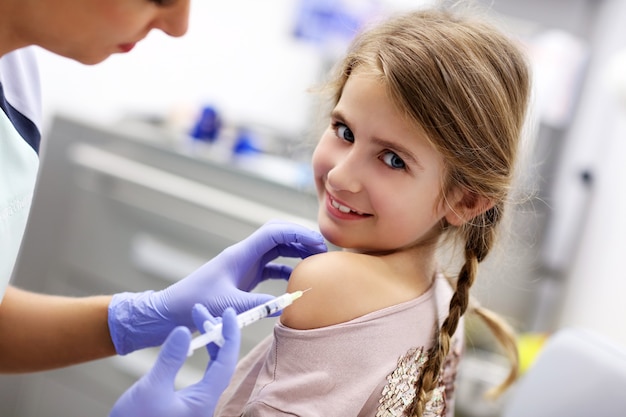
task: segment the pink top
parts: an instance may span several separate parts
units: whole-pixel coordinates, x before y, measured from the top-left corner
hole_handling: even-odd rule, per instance
[[[296,330],[277,323],[274,329],[274,336],[267,338],[258,345],[239,363],[234,377],[217,406],[214,416],[245,416],[249,417],[285,415],[308,416],[375,416],[400,415],[414,396],[413,383],[425,359],[424,355],[431,345],[434,322],[442,323],[447,316],[452,290],[444,277],[439,277],[428,291],[416,299],[376,311],[344,323],[311,330]],[[441,383],[427,406],[426,416],[453,416],[453,402],[454,380],[463,342],[462,320],[453,342]]]

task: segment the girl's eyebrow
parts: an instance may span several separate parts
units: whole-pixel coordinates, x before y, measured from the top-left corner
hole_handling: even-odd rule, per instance
[[[332,110],[330,116],[335,119],[338,119],[344,121],[346,120],[346,118],[343,113],[339,110],[335,108],[335,109]]]

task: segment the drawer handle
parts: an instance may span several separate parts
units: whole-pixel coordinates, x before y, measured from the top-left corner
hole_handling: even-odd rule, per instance
[[[279,219],[296,223],[318,231],[316,223],[306,218],[294,215],[215,188],[115,154],[86,144],[75,144],[69,148],[68,153],[69,159],[77,165],[101,174],[155,190],[161,193],[232,217],[259,227],[271,219]]]

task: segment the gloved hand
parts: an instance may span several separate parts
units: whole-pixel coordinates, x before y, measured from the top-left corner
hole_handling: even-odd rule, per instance
[[[220,316],[226,307],[232,306],[239,314],[274,297],[266,294],[253,294],[247,293],[262,281],[271,278],[288,279],[293,268],[287,265],[268,263],[279,256],[304,258],[327,250],[322,236],[319,233],[293,223],[273,221],[267,223],[246,239],[226,249],[220,254],[184,279],[159,292],[127,293],[116,294],[110,303],[108,321],[111,336],[118,354],[125,354],[144,347],[159,345],[175,326],[180,325],[195,329],[189,313],[195,303],[204,304],[212,315]]]
[[[110,417],[201,417],[212,416],[219,397],[227,386],[233,374],[237,362],[240,345],[240,332],[238,328],[234,309],[227,309],[223,316],[223,334],[225,341],[223,347],[217,351],[217,347],[213,346],[213,356],[202,379],[193,385],[175,392],[174,383],[176,375],[186,360],[191,338],[190,330],[182,326],[174,329],[165,342],[160,352],[156,363],[150,371],[126,391],[118,400],[110,413]]]
[[[222,320],[221,318],[212,316],[209,311],[204,306],[200,304],[196,304],[193,308],[192,313],[192,318],[196,327],[201,333],[205,333],[204,326],[204,321],[210,321],[214,325],[219,324]],[[219,351],[220,347],[214,343],[209,343],[206,347],[208,352],[211,359],[214,359]]]

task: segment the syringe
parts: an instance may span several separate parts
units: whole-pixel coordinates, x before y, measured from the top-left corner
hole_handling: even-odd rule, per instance
[[[273,314],[292,304],[297,299],[301,297],[305,291],[296,291],[292,293],[286,293],[258,306],[237,315],[237,320],[239,328],[249,325]],[[192,355],[193,351],[210,343],[215,343],[221,347],[224,342],[222,331],[222,323],[214,324],[207,320],[203,325],[205,333],[196,337],[191,341],[188,356]]]

